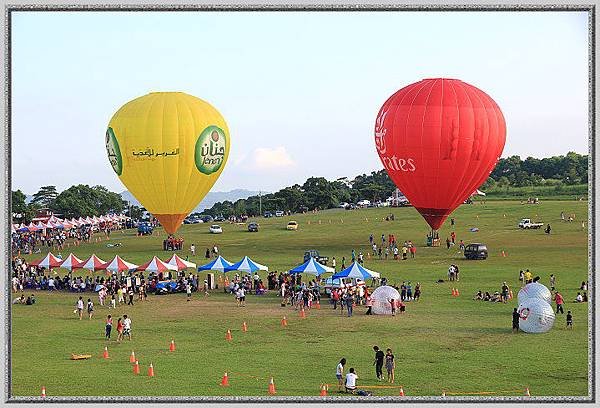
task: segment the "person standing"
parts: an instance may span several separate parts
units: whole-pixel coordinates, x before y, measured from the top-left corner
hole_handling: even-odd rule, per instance
[[[341,270],[342,270],[346,269],[345,260],[345,256],[343,256],[342,259],[341,266]]]
[[[567,312],[566,321],[566,325],[567,329],[572,329],[573,327],[573,320],[572,316],[571,311],[569,311]]]
[[[123,334],[124,326],[121,318],[118,318],[117,325],[117,342],[119,342],[123,340]]]
[[[394,383],[395,378],[395,364],[394,355],[392,354],[392,350],[388,348],[386,351],[385,362],[385,364],[387,372],[387,378],[388,382],[393,383]]]
[[[410,250],[411,258],[413,258],[414,260],[416,253],[416,247],[413,243],[411,246],[410,244]]]
[[[94,305],[90,298],[88,298],[87,303],[87,311],[90,321],[93,316],[94,309]]]
[[[347,309],[348,317],[351,317],[353,312],[353,297],[348,291],[345,296],[346,296],[346,307]]]
[[[509,294],[509,288],[506,282],[503,282],[503,284],[501,288],[501,293],[502,301],[503,303],[507,303]]]
[[[210,258],[210,252],[209,248],[206,248],[205,254],[205,258],[208,259]]]
[[[336,378],[338,381],[338,392],[342,392],[342,387],[344,384],[344,379],[343,375],[344,371],[344,367],[346,363],[346,359],[342,358],[338,364],[336,368]]]
[[[564,300],[562,296],[559,292],[556,292],[555,297],[556,307],[556,311],[557,315],[560,311],[561,314],[564,314],[563,306],[564,302]]]
[[[391,307],[391,315],[394,316],[396,315],[396,300],[392,298],[389,298],[388,301],[390,303]]]
[[[82,317],[84,304],[81,295],[76,303],[76,314],[77,312],[79,316],[79,320],[82,320]]]
[[[336,260],[334,256],[332,259],[332,268],[334,269],[334,273],[336,270]]]
[[[192,287],[189,281],[186,285],[186,289],[187,299],[188,303],[191,299],[192,291]]]
[[[366,303],[367,309],[366,315],[372,315],[372,309],[373,301],[371,296],[367,295],[366,299]]]
[[[105,328],[105,338],[106,340],[110,340],[112,328],[112,316],[109,314],[107,317]]]
[[[513,309],[512,318],[512,329],[513,333],[517,333],[519,330],[519,322],[520,316],[516,308]]]
[[[190,250],[192,254],[192,256],[195,256],[195,251],[196,249],[195,244],[192,243],[190,247]]]
[[[383,381],[383,377],[382,368],[383,368],[385,355],[384,355],[383,351],[380,350],[378,346],[373,346],[373,350],[375,351],[375,359],[373,365],[375,365],[376,372],[376,376],[379,381]]]
[[[551,291],[555,291],[555,282],[556,278],[552,273],[550,276],[550,283]]]
[[[131,319],[127,316],[129,315],[124,315],[123,318],[123,333],[122,337],[123,337],[127,336],[130,341],[131,341]]]
[[[124,298],[123,288],[121,287],[119,287],[117,291],[118,298],[118,302],[119,304],[123,303],[123,304],[125,303]]]
[[[545,233],[549,235],[551,232],[551,228],[550,224],[547,224],[545,231]]]
[[[127,304],[132,306],[134,305],[133,301],[134,295],[133,286],[131,286],[130,288],[129,286],[128,292],[129,300]]]

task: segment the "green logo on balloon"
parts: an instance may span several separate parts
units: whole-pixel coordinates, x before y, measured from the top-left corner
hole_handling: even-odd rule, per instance
[[[221,167],[225,159],[225,154],[227,147],[227,138],[223,130],[216,126],[208,126],[200,135],[195,146],[195,165],[199,171],[207,175],[217,172]]]
[[[108,127],[105,138],[105,143],[110,164],[119,177],[122,173],[123,168],[122,163],[122,158],[118,142],[113,130],[111,127]]]

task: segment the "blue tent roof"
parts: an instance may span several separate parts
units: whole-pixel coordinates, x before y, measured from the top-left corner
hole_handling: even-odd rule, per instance
[[[296,274],[305,273],[312,274],[318,276],[324,273],[329,272],[336,272],[333,268],[328,267],[321,264],[311,257],[309,260],[302,264],[289,271],[290,274]]]
[[[359,278],[363,280],[370,278],[377,277],[375,278],[381,277],[379,273],[366,269],[356,262],[354,262],[347,268],[333,275],[332,278]]]
[[[248,273],[252,273],[261,270],[268,271],[268,267],[257,263],[251,260],[249,257],[245,256],[242,260],[226,268],[225,268],[224,272],[235,271],[239,271]]]
[[[220,254],[217,258],[207,264],[198,267],[197,269],[198,271],[207,270],[215,270],[219,271],[224,272],[227,267],[231,266],[231,263],[223,258]]]

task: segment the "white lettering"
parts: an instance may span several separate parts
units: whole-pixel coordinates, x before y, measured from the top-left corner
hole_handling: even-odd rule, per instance
[[[407,172],[413,172],[416,170],[416,166],[415,162],[413,158],[403,159],[405,158],[397,158],[395,155],[391,157],[385,156],[380,156],[386,170],[400,171]]]

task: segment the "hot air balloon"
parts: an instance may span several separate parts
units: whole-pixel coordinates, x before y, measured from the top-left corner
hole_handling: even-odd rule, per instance
[[[389,176],[399,189],[434,230],[438,230],[449,215],[479,187],[484,183],[494,168],[504,148],[506,133],[505,120],[498,106],[491,97],[476,87],[456,79],[437,78],[422,80],[407,86],[394,93],[382,106],[376,119],[375,130],[375,142],[377,151]]]
[[[207,102],[182,92],[155,92],[135,99],[122,106],[110,120],[105,138],[109,162],[123,183],[142,205],[158,219],[169,234],[174,234],[184,219],[204,197],[222,173],[229,154],[229,133],[225,120],[217,110]]]

